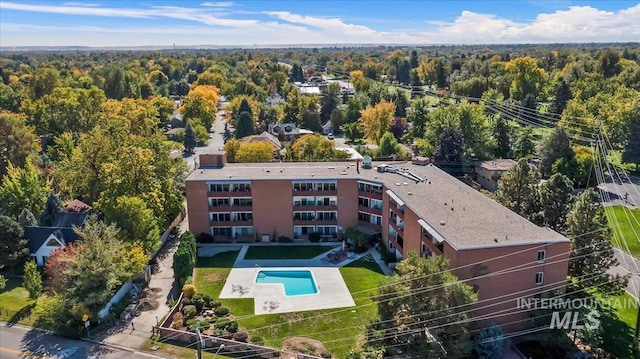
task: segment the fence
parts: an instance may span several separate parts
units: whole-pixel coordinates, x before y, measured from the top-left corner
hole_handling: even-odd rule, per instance
[[[101,311],[97,314],[102,320],[107,316],[112,305],[119,302],[130,290],[132,285],[132,281],[127,281],[129,282],[124,283],[121,287],[114,295]]]
[[[172,229],[178,226],[186,216],[186,210],[183,209],[174,219],[170,224],[164,233],[160,236],[161,243],[160,247],[156,251],[151,254],[151,258],[155,258],[166,242],[169,239]]]

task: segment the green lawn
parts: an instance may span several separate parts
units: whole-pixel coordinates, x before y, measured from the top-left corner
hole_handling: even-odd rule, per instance
[[[243,259],[252,259],[257,260],[264,259],[268,260],[273,259],[311,259],[334,248],[334,247],[314,245],[299,245],[295,246],[277,246],[273,247],[269,246],[250,246]]]
[[[632,210],[624,206],[613,206],[611,211],[607,209],[607,214],[610,225],[614,232],[615,237],[613,243],[613,245],[626,251],[626,247],[615,239],[619,238],[617,227],[618,225],[622,233],[622,236],[632,254],[637,257],[640,257],[640,242],[634,233],[634,229],[640,236],[640,209]]]
[[[611,300],[618,300],[617,304],[621,305],[612,304],[615,308],[603,311],[599,319],[603,330],[602,347],[605,351],[614,355],[618,358],[632,358],[632,347],[634,331],[638,309],[629,304],[635,302],[634,298],[626,292],[619,296],[606,297]]]
[[[260,336],[265,340],[265,344],[274,347],[281,347],[283,340],[293,336],[302,336],[309,337],[322,341],[330,352],[339,357],[344,357],[355,346],[357,338],[364,333],[366,323],[376,317],[376,307],[370,297],[376,290],[377,284],[385,277],[375,262],[361,259],[339,269],[358,307],[291,313],[260,315],[253,315],[254,307],[253,298],[239,299],[221,299],[222,305],[228,307],[232,314],[236,316],[242,329],[248,331],[251,336]],[[198,258],[198,264],[195,275],[195,284],[199,292],[208,294],[215,298],[218,297],[238,252],[228,252],[219,254],[210,258]]]
[[[614,166],[620,169],[622,169],[629,173],[635,173],[636,171],[636,165],[631,163],[623,163],[621,157],[622,159],[622,155],[620,150],[613,150],[609,152],[608,159]]]
[[[145,344],[142,349],[147,352],[158,355],[162,355],[166,357],[181,359],[192,359],[196,357],[196,350],[193,345],[189,348],[185,348],[183,343],[164,342],[160,343],[150,338]],[[202,359],[213,359],[215,354],[216,349],[210,348],[206,348],[203,352]],[[234,357],[227,356],[220,354],[214,357],[217,359],[234,359]],[[158,346],[156,350],[150,348]]]
[[[34,314],[36,305],[35,301],[29,299],[29,295],[26,289],[22,287],[22,280],[17,278],[9,278],[5,289],[0,290],[0,321],[2,321],[27,325],[33,325],[37,319]]]

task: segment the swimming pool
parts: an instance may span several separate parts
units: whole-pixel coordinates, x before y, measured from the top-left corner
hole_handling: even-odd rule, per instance
[[[255,283],[260,284],[283,284],[284,286],[285,295],[290,296],[317,294],[318,290],[312,273],[308,270],[262,270],[258,272]]]

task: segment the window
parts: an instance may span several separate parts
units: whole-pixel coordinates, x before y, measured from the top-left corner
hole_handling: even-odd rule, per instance
[[[230,187],[229,184],[210,184],[209,187],[209,191],[212,192],[228,192]]]
[[[382,210],[382,202],[381,200],[377,200],[373,199],[372,198],[370,207],[375,209]]]
[[[209,199],[209,205],[212,207],[225,207],[229,206],[229,199],[227,198],[213,198]]]
[[[426,244],[422,243],[422,254],[426,257],[428,257],[431,253],[428,246]]]
[[[391,210],[389,212],[389,219],[394,222],[396,222],[397,218],[397,214]]]
[[[380,185],[374,185],[366,183],[358,182],[358,190],[364,192],[377,194],[381,194],[382,192],[382,186]]]
[[[234,212],[232,213],[233,219],[233,221],[252,221],[252,212]]]
[[[367,213],[363,212],[358,212],[358,220],[360,221],[369,223],[371,220],[371,215]]]
[[[318,226],[316,230],[318,232],[322,235],[329,236],[336,235],[337,233],[337,227],[335,226]]]
[[[296,206],[309,206],[314,205],[314,201],[313,197],[294,197],[293,200],[293,205]]]
[[[336,182],[319,182],[321,183],[317,183],[317,191],[335,191],[337,187],[336,184]]]
[[[230,221],[230,214],[228,213],[210,213],[210,221],[213,222]]]
[[[313,191],[314,189],[314,184],[312,183],[293,183],[293,190],[296,191]]]
[[[227,227],[212,227],[211,230],[211,235],[214,236],[230,236],[231,234],[231,228]]]
[[[535,280],[535,284],[538,285],[542,285],[543,283],[543,272],[537,272],[536,275]]]
[[[392,242],[390,240],[389,243],[389,250],[391,251],[395,249],[395,248]]]
[[[369,208],[370,206],[370,200],[369,198],[359,197],[359,206],[361,206]]]
[[[336,206],[337,204],[337,197],[317,197],[316,202],[318,206]]]
[[[232,187],[231,191],[238,192],[249,192],[251,191],[251,187],[250,183],[241,183],[239,184],[234,184]]]
[[[317,212],[316,219],[321,221],[323,220],[327,221],[328,220],[336,220],[337,216],[337,212]]]
[[[233,206],[252,206],[252,199],[250,198],[234,198],[233,201]]]
[[[46,246],[53,247],[59,247],[60,245],[60,244],[56,239],[52,238],[51,238],[46,245]]]
[[[371,215],[371,223],[377,225],[381,225],[382,220],[382,216],[375,215]]]
[[[546,259],[546,250],[539,250],[537,256],[537,262],[540,263],[544,263]]]
[[[309,221],[314,219],[314,212],[294,212],[293,215],[293,219],[296,220],[302,220]]]

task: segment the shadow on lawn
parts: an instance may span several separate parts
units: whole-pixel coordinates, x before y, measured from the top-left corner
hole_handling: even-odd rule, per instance
[[[197,257],[196,263],[196,267],[201,268],[231,268],[233,265],[240,251],[230,251],[228,252],[223,252],[215,255],[211,257]]]
[[[24,319],[31,319],[31,314],[33,310],[36,306],[36,302],[26,306],[22,308],[10,317],[8,321],[7,326],[11,326],[18,323],[20,321]]]
[[[378,273],[383,274],[385,274],[384,273],[380,267],[371,255],[367,255],[363,257],[346,265],[346,266],[343,267],[365,268]]]
[[[605,351],[613,355],[618,358],[633,358],[632,349],[634,330],[627,324],[618,319],[614,310],[607,308],[603,308],[600,312],[600,322],[603,342],[602,347]]]

